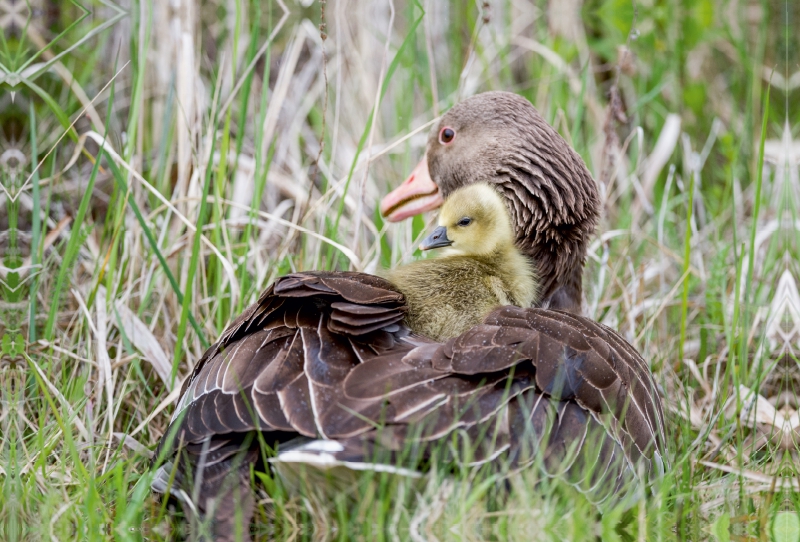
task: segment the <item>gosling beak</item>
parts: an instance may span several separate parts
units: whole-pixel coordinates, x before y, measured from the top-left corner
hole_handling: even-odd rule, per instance
[[[406,180],[397,188],[384,197],[380,206],[381,213],[389,222],[398,222],[412,216],[437,208],[442,204],[443,200],[438,186],[432,181],[428,167],[427,157],[425,155]]]
[[[452,245],[452,241],[448,239],[446,227],[442,226],[439,226],[427,237],[422,242],[419,247],[423,251]]]

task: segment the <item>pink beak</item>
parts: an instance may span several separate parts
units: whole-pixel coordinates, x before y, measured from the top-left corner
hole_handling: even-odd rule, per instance
[[[401,185],[383,198],[380,207],[381,213],[389,222],[398,222],[407,218],[440,207],[443,201],[439,188],[431,179],[428,167],[427,156],[425,156]]]

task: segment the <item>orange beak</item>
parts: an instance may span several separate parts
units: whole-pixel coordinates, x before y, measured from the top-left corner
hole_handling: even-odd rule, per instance
[[[440,207],[443,201],[439,188],[431,179],[426,155],[415,168],[407,179],[397,188],[383,198],[380,207],[381,213],[389,222],[398,222],[407,218]]]

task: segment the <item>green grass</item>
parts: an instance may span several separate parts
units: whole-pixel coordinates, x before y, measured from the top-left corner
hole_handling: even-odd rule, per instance
[[[228,323],[276,277],[296,269],[374,269],[410,259],[428,216],[389,226],[374,211],[379,198],[403,180],[421,155],[428,129],[415,132],[461,98],[481,90],[508,89],[526,96],[580,153],[604,190],[606,209],[583,274],[588,315],[619,330],[646,358],[664,392],[672,465],[665,479],[634,493],[633,506],[599,510],[566,482],[539,478],[535,469],[511,477],[508,486],[483,468],[451,472],[437,464],[419,481],[380,475],[357,476],[333,496],[308,483],[293,492],[278,479],[261,477],[258,534],[261,539],[508,540],[798,540],[798,432],[782,435],[778,414],[788,419],[798,408],[800,320],[779,302],[800,303],[781,287],[800,280],[798,164],[784,161],[800,130],[800,93],[788,83],[799,68],[798,10],[788,1],[644,2],[589,0],[577,11],[564,2],[464,4],[395,2],[392,26],[388,2],[335,1],[303,7],[290,2],[285,14],[278,2],[186,2],[192,9],[171,11],[157,1],[134,2],[128,13],[100,0],[68,3],[38,0],[4,23],[0,51],[0,540],[174,540],[185,533],[180,514],[149,492],[149,456],[172,415],[171,391]],[[679,115],[681,134],[657,147],[670,114]],[[609,117],[609,94],[616,84],[624,109]],[[757,417],[748,414],[748,389],[761,395]]]

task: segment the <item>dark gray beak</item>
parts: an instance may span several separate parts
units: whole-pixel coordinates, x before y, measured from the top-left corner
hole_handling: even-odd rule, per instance
[[[427,237],[422,242],[419,247],[423,251],[436,248],[445,247],[452,245],[452,241],[447,238],[447,229],[443,226],[439,226]]]

